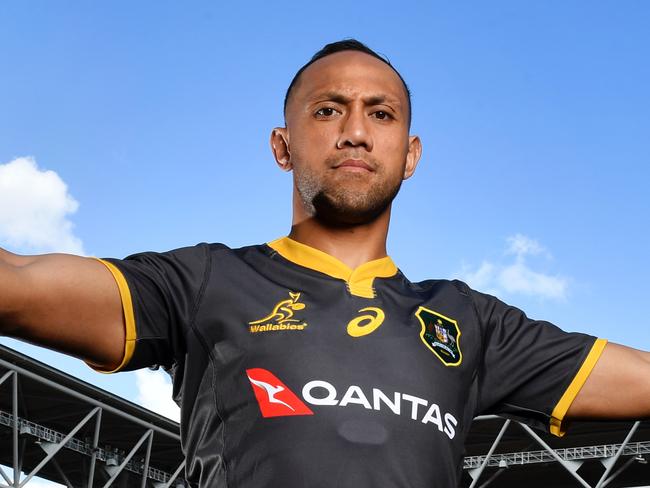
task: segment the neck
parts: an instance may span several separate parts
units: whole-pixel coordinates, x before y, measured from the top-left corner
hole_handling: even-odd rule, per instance
[[[373,260],[382,258],[386,256],[386,242],[390,216],[390,207],[385,212],[372,222],[359,225],[342,227],[334,227],[326,225],[315,217],[299,218],[295,214],[289,238],[324,252],[336,258],[352,269]]]

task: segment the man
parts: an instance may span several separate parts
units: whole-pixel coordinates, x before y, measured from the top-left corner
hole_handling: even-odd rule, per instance
[[[326,45],[293,79],[285,101],[286,126],[272,130],[271,148],[280,169],[293,172],[293,221],[289,236],[263,245],[231,250],[222,244],[205,244],[161,254],[144,253],[122,260],[97,260],[63,255],[19,256],[3,251],[0,255],[0,323],[3,333],[78,356],[100,371],[116,371],[162,364],[174,377],[174,398],[182,404],[182,435],[189,479],[200,487],[407,487],[456,487],[462,463],[463,443],[473,417],[481,412],[503,414],[562,435],[567,418],[637,418],[650,416],[650,354],[580,334],[566,334],[551,324],[529,320],[522,312],[459,282],[440,280],[410,283],[385,253],[391,203],[403,180],[413,175],[422,151],[419,137],[409,135],[411,108],[407,85],[389,63],[356,40]]]

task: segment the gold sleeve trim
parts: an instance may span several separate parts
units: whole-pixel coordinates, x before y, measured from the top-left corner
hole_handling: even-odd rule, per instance
[[[565,415],[599,359],[607,343],[606,339],[597,339],[593,345],[582,365],[567,389],[555,407],[551,415],[550,426],[550,430],[551,434],[561,437],[566,433],[566,425],[563,425]]]
[[[119,365],[115,368],[110,370],[104,369],[95,365],[90,365],[90,367],[99,372],[108,374],[118,372],[129,363],[134,353],[137,335],[135,324],[134,312],[130,290],[127,282],[123,274],[116,266],[109,262],[101,259],[96,259],[107,267],[116,281],[120,294],[125,323],[125,346],[123,359]]]

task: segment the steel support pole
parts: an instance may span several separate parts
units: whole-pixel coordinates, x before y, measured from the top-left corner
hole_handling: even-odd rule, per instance
[[[92,451],[89,469],[89,475],[87,484],[87,488],[93,488],[95,470],[96,464],[97,454],[99,443],[99,439],[102,417],[102,409],[100,408],[97,414],[95,424],[95,428],[93,438]]]
[[[14,475],[14,480],[12,481],[0,465],[0,475],[5,481],[9,486],[15,486],[16,472],[16,464],[15,460],[17,449],[17,441],[13,435],[17,422],[17,418],[16,413],[13,408],[13,403],[15,403],[15,398],[12,391],[12,411],[13,419],[12,432],[12,436],[14,463],[13,469]],[[10,377],[16,373],[12,370],[8,370],[0,379],[0,386]]]
[[[0,385],[1,385],[15,372],[12,370],[8,370],[0,379]]]
[[[497,471],[483,484],[478,488],[485,488],[488,486],[506,471],[507,468],[502,468]]]
[[[635,458],[634,457],[630,457],[626,462],[609,477],[605,480],[603,484],[603,488],[607,486],[613,481],[624,471],[633,463],[635,462]]]
[[[602,488],[605,481],[608,475],[611,471],[620,457],[631,438],[634,434],[640,424],[640,421],[636,421],[628,433],[620,447],[616,453],[613,458],[607,459],[602,463],[606,468],[605,472],[602,475],[597,484],[595,488]]]
[[[143,468],[143,472],[141,484],[141,488],[146,488],[146,484],[148,476],[150,460],[154,434],[152,432],[148,440],[146,452],[145,456],[145,460]]]
[[[170,488],[171,484],[177,479],[181,472],[185,467],[185,459],[177,468],[170,478],[161,488]]]
[[[12,385],[12,404],[13,426],[13,466],[14,476],[13,487],[19,488],[20,474],[18,434],[18,374],[14,370]]]
[[[18,468],[20,472],[22,472],[24,463],[25,451],[27,446],[28,440],[24,437],[19,437],[19,463]],[[23,430],[23,426],[21,425],[19,429],[19,433],[21,436],[24,434]],[[22,424],[22,419],[19,417],[19,424]],[[24,405],[24,399],[23,402]]]
[[[60,449],[64,447],[67,442],[94,416],[101,410],[99,407],[95,407],[92,411],[87,414],[59,443],[55,444],[51,451],[29,474],[24,481],[17,485],[18,488],[22,488],[30,479],[38,473],[43,466],[49,462]]]
[[[586,481],[571,468],[569,464],[556,453],[549,445],[545,443],[543,439],[532,430],[531,428],[524,424],[520,424],[523,429],[527,431],[530,436],[534,439],[557,461],[583,486],[586,488],[592,488]]]
[[[496,449],[512,420],[507,419],[501,428],[499,433],[497,437],[490,448],[481,466],[476,470],[471,470],[470,475],[472,476],[473,480],[469,488],[474,488],[478,482],[479,479],[486,467],[492,455]]]
[[[138,450],[145,440],[153,435],[153,430],[149,429],[150,430],[146,431],[122,462],[115,470],[110,478],[102,488],[109,488],[113,482],[117,477],[124,469],[128,463]]]
[[[1,465],[0,467],[0,475],[5,481],[8,485],[9,486],[11,486],[13,483],[11,479],[5,472]]]
[[[0,366],[4,367],[52,388],[57,391],[64,393],[94,406],[99,407],[110,413],[129,421],[143,428],[152,430],[174,440],[180,442],[180,435],[171,432],[118,409],[74,390],[42,377],[28,370],[6,361],[0,358]]]
[[[65,473],[61,468],[59,464],[56,459],[52,459],[51,462],[54,467],[61,477],[67,487],[68,488],[75,488],[70,481]]]

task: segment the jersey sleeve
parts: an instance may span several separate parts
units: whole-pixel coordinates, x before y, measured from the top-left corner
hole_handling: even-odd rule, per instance
[[[175,362],[184,355],[186,334],[190,330],[193,319],[209,269],[209,246],[203,244],[162,253],[147,252],[130,256],[125,259],[99,259],[113,275],[119,288],[124,316],[126,337],[123,360],[115,370],[94,369],[107,373],[159,366],[170,369]]]
[[[483,360],[478,373],[479,388],[478,409],[480,413],[496,414],[515,419],[536,428],[546,430],[557,436],[564,435],[566,428],[564,416],[595,365],[606,344],[605,340],[579,333],[569,333],[548,322],[529,319],[521,310],[507,305],[494,297],[472,291],[472,297],[483,331]]]

